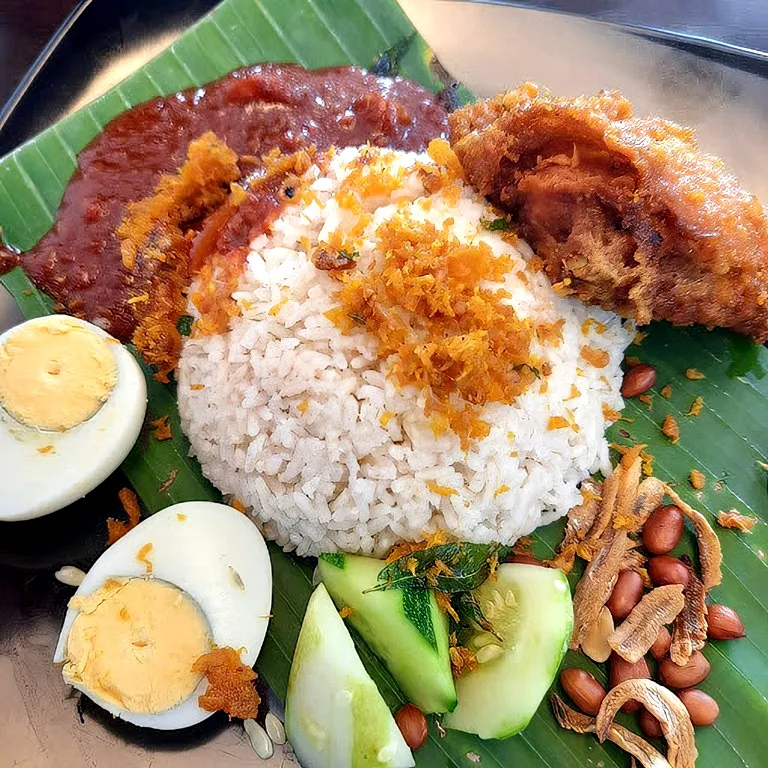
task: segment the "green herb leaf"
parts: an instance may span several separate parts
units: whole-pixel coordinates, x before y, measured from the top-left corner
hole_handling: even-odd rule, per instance
[[[502,638],[496,633],[491,623],[485,616],[480,605],[472,592],[462,592],[454,595],[452,600],[452,604],[460,620],[458,629],[474,625],[476,627],[492,634],[501,641]]]
[[[348,251],[344,249],[340,249],[339,254],[344,258],[356,261],[360,258],[360,253],[357,251]]]
[[[490,219],[483,217],[480,220],[483,227],[490,231],[500,231],[504,232],[511,230],[511,223],[508,219],[501,217]]]
[[[432,589],[449,594],[476,589],[488,579],[491,567],[491,558],[498,553],[498,545],[490,545],[453,542],[430,547],[411,553],[388,564],[379,574],[378,578],[380,582],[372,591],[409,587],[420,589]]]
[[[180,316],[177,322],[177,328],[180,334],[186,337],[190,335],[194,319],[191,315],[185,315]]]

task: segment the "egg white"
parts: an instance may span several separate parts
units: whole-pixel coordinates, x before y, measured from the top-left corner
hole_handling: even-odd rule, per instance
[[[116,470],[128,454],[139,436],[146,412],[147,394],[144,376],[136,360],[126,348],[99,327],[78,319],[66,317],[71,321],[110,341],[109,346],[117,365],[117,382],[108,399],[89,420],[64,432],[44,431],[19,423],[0,406],[0,520],[9,521],[36,518],[58,510],[86,495]],[[0,335],[1,345],[23,327],[30,325],[44,325],[61,317],[51,316],[28,321]],[[53,450],[40,454],[39,449],[53,445]]]
[[[147,557],[153,564],[151,576],[169,583],[186,592],[197,604],[208,622],[213,642],[218,646],[238,649],[245,664],[252,666],[258,657],[268,626],[272,594],[271,564],[265,542],[256,526],[247,516],[228,506],[209,502],[187,502],[172,506],[146,519],[103,553],[90,570],[76,592],[76,596],[89,595],[101,587],[108,578],[146,576],[146,566],[135,557],[140,549],[151,542],[152,548]],[[203,679],[194,692],[176,707],[158,714],[140,714],[127,712],[78,686],[89,698],[112,714],[136,725],[162,730],[171,730],[195,725],[213,714],[198,707],[198,697],[206,690],[207,680]],[[54,662],[64,662],[68,634],[78,611],[68,609],[54,655]]]

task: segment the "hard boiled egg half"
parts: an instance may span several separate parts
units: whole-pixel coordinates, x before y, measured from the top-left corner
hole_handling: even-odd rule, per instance
[[[96,326],[73,317],[54,315],[30,320],[0,335],[0,520],[22,520],[41,516],[59,509],[85,495],[108,477],[126,457],[140,433],[146,410],[147,394],[144,376],[136,360],[118,341]]]
[[[195,661],[215,648],[231,648],[240,653],[240,662],[250,667],[256,662],[268,626],[272,588],[271,568],[267,547],[256,526],[247,516],[228,506],[207,502],[187,502],[170,507],[148,518],[109,548],[94,564],[69,604],[53,661],[62,662],[64,679],[112,714],[138,726],[167,730],[193,726],[213,714],[200,706],[198,698],[206,692],[208,680],[193,670]]]

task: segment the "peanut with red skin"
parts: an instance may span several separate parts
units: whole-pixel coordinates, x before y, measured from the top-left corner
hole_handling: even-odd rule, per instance
[[[661,586],[675,584],[681,584],[685,587],[688,583],[690,576],[689,571],[685,564],[677,558],[666,555],[659,555],[651,558],[648,562],[648,572],[652,582],[656,586]]]
[[[741,638],[747,636],[743,623],[738,615],[733,609],[721,604],[713,604],[708,607],[707,614],[707,634],[710,639],[721,640],[729,640]]]
[[[613,688],[617,685],[629,679],[651,679],[650,673],[647,663],[643,657],[637,663],[631,663],[626,661],[614,652],[610,658],[609,687]],[[629,713],[635,712],[639,710],[641,706],[639,702],[631,700],[623,705],[622,710]]]
[[[689,713],[692,722],[694,726],[703,727],[713,725],[719,715],[719,707],[716,701],[709,695],[698,689],[690,688],[679,692],[678,695]]]
[[[708,676],[711,667],[709,662],[700,651],[694,651],[686,665],[680,666],[676,665],[671,659],[663,659],[659,665],[659,674],[662,681],[667,687],[675,689],[683,689],[692,687],[699,684]]]
[[[622,570],[619,574],[613,590],[606,604],[615,620],[625,619],[642,597],[644,588],[642,577],[636,572],[629,570]]]
[[[644,736],[649,739],[658,739],[663,738],[663,732],[659,722],[647,709],[643,708],[639,715],[638,720],[640,728]]]
[[[581,669],[575,668],[566,668],[561,671],[560,676],[561,685],[578,709],[587,714],[596,715],[605,696],[606,692],[602,685],[589,673]]]
[[[414,705],[409,703],[398,709],[394,716],[395,721],[406,743],[411,750],[416,750],[422,746],[426,742],[428,734],[428,728],[426,718],[423,712]]]
[[[684,528],[684,517],[680,509],[675,505],[668,505],[657,508],[650,514],[643,528],[642,535],[643,545],[648,552],[655,555],[666,555],[678,544],[682,536]]]
[[[630,398],[644,393],[651,389],[654,385],[657,377],[655,368],[648,364],[640,363],[625,372],[620,392],[624,398]]]
[[[669,652],[671,644],[671,635],[669,631],[666,627],[663,626],[659,628],[656,639],[650,649],[650,652],[656,661],[661,661]]]

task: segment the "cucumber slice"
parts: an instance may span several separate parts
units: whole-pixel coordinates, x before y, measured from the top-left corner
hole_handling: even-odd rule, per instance
[[[299,636],[290,673],[286,701],[286,734],[303,768],[410,768],[416,764],[384,700],[360,661],[352,640],[325,587],[321,583],[310,599]]]
[[[496,578],[485,583],[474,592],[486,616],[502,639],[501,645],[489,632],[478,632],[470,639],[470,647],[478,654],[479,668],[462,676],[456,682],[458,705],[443,721],[446,727],[476,734],[483,738],[503,739],[522,731],[528,724],[554,679],[569,643],[573,627],[573,610],[569,585],[563,571],[533,565],[521,564],[504,564],[499,566]]]
[[[338,608],[347,607],[352,611],[347,620],[362,636],[368,645],[384,662],[407,698],[426,713],[452,711],[457,701],[450,663],[448,620],[439,608],[433,593],[428,590],[409,589],[366,592],[377,584],[377,576],[385,564],[382,560],[343,554],[321,555],[318,565],[321,578]]]

